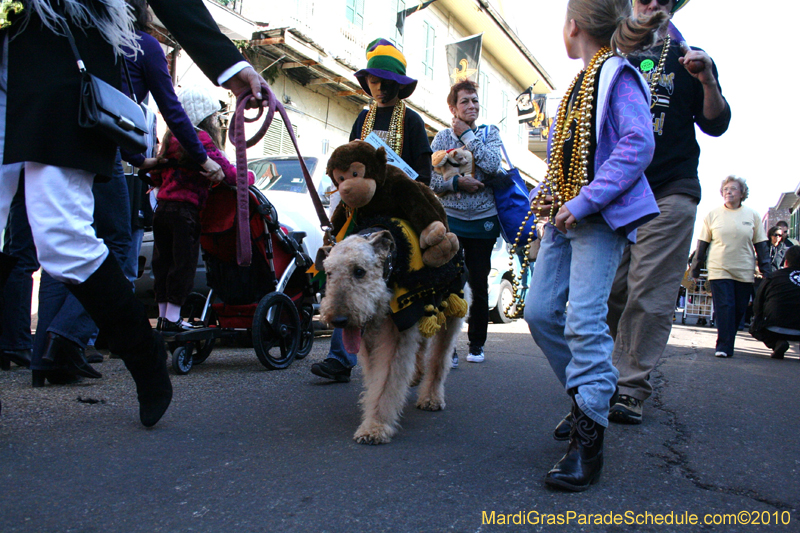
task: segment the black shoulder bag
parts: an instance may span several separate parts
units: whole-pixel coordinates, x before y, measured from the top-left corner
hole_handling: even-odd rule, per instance
[[[138,103],[106,82],[88,73],[79,53],[71,32],[67,27],[67,35],[80,72],[82,74],[78,122],[80,127],[94,129],[101,132],[123,149],[131,153],[142,153],[147,149],[146,134],[146,123],[144,114]],[[127,63],[123,57],[122,61],[130,93],[134,94]]]

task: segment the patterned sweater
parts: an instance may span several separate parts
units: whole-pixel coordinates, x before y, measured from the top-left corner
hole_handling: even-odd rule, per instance
[[[151,177],[154,183],[160,187],[157,197],[158,201],[176,201],[190,203],[202,209],[208,196],[210,181],[201,174],[202,169],[199,165],[193,168],[184,167],[176,168],[167,168],[151,172]],[[198,130],[198,137],[202,143],[208,155],[221,166],[224,173],[224,182],[229,185],[236,186],[236,169],[216,146],[206,131]],[[180,154],[181,146],[177,139],[173,136],[163,156],[169,159],[178,159]],[[249,173],[249,184],[253,183],[253,174]]]
[[[459,139],[450,128],[438,132],[431,145],[432,151],[446,150],[465,146],[473,155],[476,171],[473,177],[483,182],[496,173],[501,165],[501,138],[497,127],[481,125],[477,130],[468,130]],[[452,180],[445,181],[442,176],[433,171],[430,188],[439,196],[448,216],[462,220],[477,220],[497,215],[493,190],[489,186],[472,193],[461,191],[455,192]]]

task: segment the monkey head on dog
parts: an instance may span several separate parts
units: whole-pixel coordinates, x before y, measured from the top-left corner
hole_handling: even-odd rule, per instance
[[[338,234],[348,221],[350,214],[355,210],[358,220],[366,220],[378,217],[403,219],[407,221],[419,236],[423,262],[428,266],[435,267],[444,265],[455,255],[459,247],[457,237],[448,230],[446,214],[440,201],[428,187],[411,179],[398,168],[387,163],[385,149],[376,149],[365,141],[356,140],[335,149],[327,164],[326,172],[337,188],[342,201],[334,212],[332,218],[334,234]]]

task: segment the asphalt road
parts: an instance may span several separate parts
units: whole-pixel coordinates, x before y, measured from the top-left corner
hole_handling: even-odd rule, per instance
[[[349,384],[328,384],[309,373],[310,364],[324,358],[330,340],[318,337],[312,354],[283,371],[266,372],[249,349],[220,349],[187,376],[172,376],[176,394],[169,412],[153,430],[139,426],[133,384],[118,359],[102,363],[103,379],[69,387],[30,388],[30,372],[20,369],[0,373],[3,408],[0,423],[0,531],[132,532],[137,531],[267,532],[618,531],[800,531],[800,419],[797,415],[800,367],[796,343],[783,361],[769,359],[767,348],[740,332],[735,358],[713,358],[714,329],[676,325],[666,354],[653,377],[657,393],[645,405],[645,422],[640,426],[612,426],[606,435],[606,465],[601,481],[584,494],[555,492],[544,485],[542,476],[560,457],[566,446],[551,439],[552,429],[569,408],[568,400],[521,320],[508,325],[491,325],[485,364],[462,363],[447,381],[447,409],[434,414],[406,407],[401,431],[390,444],[374,447],[355,444],[351,437],[359,421],[360,371]],[[581,518],[622,523],[581,525]],[[675,525],[695,514],[700,525]],[[701,525],[706,516],[729,525]],[[752,523],[731,526],[732,515]],[[674,524],[655,524],[659,514]],[[466,352],[466,334],[459,342]]]

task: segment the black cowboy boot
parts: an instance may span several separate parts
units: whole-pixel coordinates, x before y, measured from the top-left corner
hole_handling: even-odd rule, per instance
[[[107,335],[110,351],[119,355],[135,381],[140,405],[140,420],[147,428],[155,425],[167,410],[172,398],[172,388],[166,365],[167,353],[164,341],[151,327],[144,307],[134,295],[131,284],[125,277],[115,259],[110,254],[99,268],[84,283],[67,286],[87,311],[96,324]]]
[[[48,332],[47,335],[44,353],[42,360],[52,364],[56,367],[65,367],[67,371],[79,376],[95,379],[101,378],[102,374],[93,368],[86,360],[84,356],[84,350],[76,343],[56,333]]]
[[[572,412],[573,422],[567,452],[555,466],[546,474],[545,481],[548,485],[572,491],[584,491],[599,479],[603,464],[603,453],[604,427],[593,420],[580,410],[573,397],[573,407]]]
[[[558,441],[564,441],[569,440],[573,421],[572,411],[570,411],[559,423],[556,427],[553,433],[553,438]],[[610,407],[616,404],[619,398],[619,388],[616,386],[615,391],[610,400],[609,405]]]

